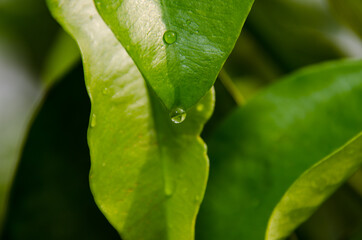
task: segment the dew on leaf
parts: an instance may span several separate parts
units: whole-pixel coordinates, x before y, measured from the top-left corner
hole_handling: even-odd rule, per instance
[[[170,197],[172,196],[174,192],[174,188],[172,180],[167,177],[165,179],[164,192],[166,196],[166,197]]]
[[[171,197],[173,194],[173,188],[171,186],[167,185],[165,187],[165,194],[167,197]]]
[[[177,38],[177,33],[173,31],[169,30],[165,32],[163,36],[164,41],[168,44],[172,44],[176,42]]]
[[[197,105],[196,110],[200,112],[204,110],[204,105],[200,103],[200,104]]]
[[[175,108],[175,109],[171,111],[170,116],[172,122],[176,124],[182,123],[185,119],[186,117],[186,113],[184,109],[180,108]]]
[[[96,116],[97,115],[93,114],[91,120],[91,124],[90,125],[92,128],[96,126]]]
[[[106,95],[109,93],[109,89],[108,88],[104,88],[103,90],[103,94]]]

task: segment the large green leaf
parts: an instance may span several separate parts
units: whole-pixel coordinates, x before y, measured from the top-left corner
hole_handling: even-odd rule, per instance
[[[147,1],[143,0],[138,1],[130,0],[95,0],[96,6],[100,14],[133,59],[143,75],[158,96],[169,110],[179,107],[186,110],[197,103],[212,86],[223,64],[230,53],[240,33],[243,24],[252,6],[253,0],[222,0],[206,1],[190,0],[186,1],[164,0]]]
[[[210,116],[213,108],[213,92],[206,95],[201,102],[189,111],[186,120],[180,124],[173,123],[169,117],[167,112],[148,88],[136,66],[98,14],[91,0],[49,0],[48,4],[56,19],[75,37],[82,51],[86,82],[92,105],[91,116],[88,137],[92,163],[90,177],[90,184],[96,202],[109,221],[126,240],[150,239],[166,239],[189,240],[193,239],[195,218],[205,190],[208,171],[208,162],[205,146],[199,136],[203,125]]]
[[[268,240],[274,240],[283,239],[287,237],[303,222],[310,217],[321,204],[343,183],[355,172],[362,166],[362,132],[338,150],[316,164],[301,175],[293,184],[284,195],[274,210],[269,220],[266,238]]]
[[[256,97],[243,107],[232,114],[216,132],[209,142],[211,166],[210,175],[206,196],[198,220],[198,235],[203,239],[245,239],[256,240],[263,239],[269,217],[278,202],[291,184],[307,169],[342,145],[362,130],[362,117],[361,113],[362,95],[362,61],[343,61],[320,65],[303,70],[279,82]]]

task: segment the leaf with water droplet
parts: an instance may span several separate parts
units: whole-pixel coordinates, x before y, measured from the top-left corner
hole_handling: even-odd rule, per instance
[[[215,167],[211,168],[207,191],[198,219],[199,235],[200,239],[216,240],[221,239],[264,239],[269,218],[274,208],[291,185],[302,173],[362,131],[362,116],[361,112],[362,100],[362,60],[356,61],[339,61],[317,65],[297,72],[281,80],[249,101],[247,105],[238,109],[216,130],[208,143],[210,160]],[[324,180],[310,179],[311,183],[318,180],[319,185],[325,183],[335,185],[331,176]],[[304,210],[308,210],[308,204],[316,200],[305,195],[302,201],[306,205]],[[313,188],[316,194],[318,186]],[[213,219],[217,219],[217,228]],[[294,215],[298,214],[297,210]]]
[[[92,0],[48,0],[48,4],[54,16],[76,39],[82,51],[86,85],[92,101],[92,115],[88,137],[91,159],[90,186],[96,202],[103,213],[124,239],[131,240],[143,239],[148,240],[189,240],[194,238],[194,225],[200,202],[195,202],[196,195],[202,197],[205,191],[208,172],[208,162],[205,146],[199,136],[204,124],[211,115],[214,100],[212,90],[200,100],[204,107],[202,113],[192,106],[187,112],[187,120],[180,124],[175,124],[170,120],[169,111],[164,107],[145,82],[133,61],[98,14]],[[112,90],[112,97],[104,93],[105,88]],[[185,111],[177,110],[182,116],[178,121],[185,117]],[[92,127],[92,123],[96,118],[96,127]],[[183,190],[188,188],[187,195]],[[93,19],[88,18],[92,15]]]
[[[233,48],[254,0],[222,0],[204,1],[194,0],[180,1],[168,0],[160,1],[108,0],[94,0],[99,13],[118,39],[126,49],[155,93],[169,110],[179,107],[187,110],[198,102],[213,85],[222,66]]]

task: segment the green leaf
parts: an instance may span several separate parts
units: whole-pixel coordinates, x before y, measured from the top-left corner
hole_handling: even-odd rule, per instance
[[[343,21],[347,24],[362,38],[362,2],[358,0],[346,0],[342,1],[334,0],[329,0],[330,5],[334,11],[337,17],[341,18],[342,20]]]
[[[362,166],[362,132],[360,134],[347,143],[342,147],[333,153],[311,167],[298,178],[287,191],[274,209],[268,224],[266,240],[274,240],[283,239],[289,236],[297,227],[311,216],[323,202],[355,172]]]
[[[163,0],[150,1],[118,0],[95,0],[96,6],[101,16],[130,55],[151,87],[169,110],[179,107],[187,110],[198,102],[212,86],[223,64],[230,53],[240,33],[243,24],[252,6],[253,0],[223,0],[205,1],[191,0],[185,1]]]
[[[199,215],[197,232],[201,239],[248,239],[253,240],[263,239],[269,218],[274,208],[292,183],[307,169],[362,131],[362,117],[361,113],[362,97],[362,60],[358,61],[345,61],[329,63],[316,66],[298,72],[282,80],[251,100],[242,108],[234,112],[215,133],[208,143],[210,151],[209,155],[211,163],[209,182],[204,202]]]
[[[213,108],[213,93],[206,94],[202,101],[190,110],[185,121],[180,124],[172,123],[167,112],[147,86],[136,66],[98,14],[92,0],[49,0],[48,4],[54,16],[63,26],[77,40],[82,52],[86,82],[92,105],[88,139],[91,157],[90,185],[96,202],[109,221],[118,231],[125,240],[152,239],[189,240],[193,239],[196,214],[204,194],[208,172],[208,162],[205,145],[199,136],[203,125],[210,116]]]

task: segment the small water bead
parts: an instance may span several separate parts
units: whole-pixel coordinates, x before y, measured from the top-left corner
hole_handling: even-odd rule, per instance
[[[196,110],[200,112],[204,110],[204,105],[202,104],[198,104],[196,108]]]
[[[184,109],[180,108],[175,108],[175,109],[171,111],[170,116],[172,122],[176,124],[180,124],[181,123],[185,120],[186,116],[186,113]]]
[[[103,94],[106,95],[109,93],[109,89],[108,88],[104,88],[103,90]]]
[[[168,44],[172,44],[176,42],[177,38],[177,33],[173,31],[169,30],[165,32],[163,36],[164,41]]]
[[[166,185],[165,188],[165,193],[166,197],[171,197],[173,194],[173,190],[172,186],[168,185]]]
[[[93,114],[91,120],[91,124],[90,125],[92,128],[96,126],[96,116],[97,115]]]

